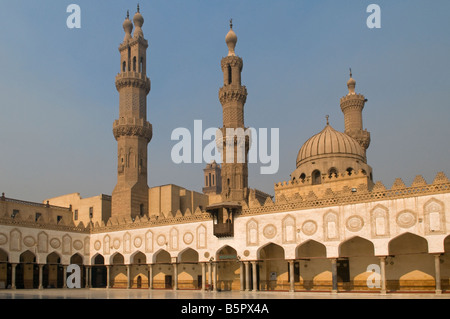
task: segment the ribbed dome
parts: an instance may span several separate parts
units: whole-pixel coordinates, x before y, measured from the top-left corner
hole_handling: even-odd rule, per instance
[[[328,124],[321,132],[313,136],[303,145],[298,154],[297,159],[297,167],[306,162],[323,157],[325,155],[334,155],[342,157],[349,157],[366,162],[365,154],[364,150],[357,141],[344,133],[337,131]]]

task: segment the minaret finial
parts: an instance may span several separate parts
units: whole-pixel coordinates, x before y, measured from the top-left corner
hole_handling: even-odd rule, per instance
[[[127,10],[127,19],[129,19],[129,10]]]
[[[328,127],[329,124],[329,115],[326,115],[326,123]]]
[[[230,20],[230,29],[232,29],[233,25],[232,21],[232,17]]]
[[[349,68],[350,72],[350,78],[352,78],[352,70],[353,69]]]
[[[140,11],[139,2],[137,5],[137,11],[139,14]]]

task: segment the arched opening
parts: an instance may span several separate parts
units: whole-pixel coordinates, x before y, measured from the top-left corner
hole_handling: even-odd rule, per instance
[[[12,283],[12,279],[11,275],[12,273],[12,269],[11,265],[8,261],[8,254],[2,249],[0,249],[0,289],[4,289],[10,287]]]
[[[139,72],[143,73],[141,72],[143,72],[143,67],[144,59],[142,56],[140,59],[139,68]]]
[[[342,243],[339,247],[339,258],[337,261],[337,274],[338,288],[341,288],[345,290],[377,290],[380,288],[371,288],[366,282],[373,273],[369,265],[375,265],[379,266],[379,258],[374,256],[374,246],[372,242],[366,239],[359,237],[354,237]]]
[[[444,241],[444,254],[440,255],[441,275],[441,289],[444,291],[449,291],[450,289],[450,236],[447,236]]]
[[[294,265],[294,276],[295,288],[298,290],[317,291],[332,290],[331,260],[327,259],[326,248],[323,244],[313,240],[308,240],[296,248],[296,261]]]
[[[43,267],[43,277],[42,284],[44,288],[62,288],[64,283],[64,270],[61,264],[61,258],[55,251],[47,256],[46,263]]]
[[[126,72],[126,63],[127,62],[123,61],[122,66],[122,72]]]
[[[321,172],[317,170],[315,170],[314,172],[313,170],[312,177],[312,185],[317,185],[321,184]]]
[[[173,285],[173,266],[171,262],[171,256],[167,251],[163,250],[159,250],[154,256],[153,278],[153,289],[172,289]]]
[[[79,266],[80,268],[80,273],[81,277],[80,280],[81,288],[84,288],[86,283],[86,268],[83,264],[83,258],[80,254],[76,253],[77,254],[72,255],[70,259],[70,264],[75,264]],[[66,275],[70,275],[69,273]]]
[[[331,168],[328,173],[328,177],[330,178],[334,178],[338,176],[338,173],[336,168]]]
[[[435,281],[434,276],[435,272],[434,265],[434,256],[428,253],[428,244],[426,239],[417,235],[409,233],[405,233],[393,239],[389,243],[389,256],[386,261],[386,273],[387,289],[396,291],[401,290],[435,290]]]
[[[237,251],[233,248],[227,245],[217,251],[216,255],[216,259],[218,263],[218,282],[217,280],[218,289],[223,291],[232,290],[240,290],[240,265],[238,261],[237,255]]]
[[[229,64],[227,68],[228,72],[228,84],[231,84],[232,82],[232,69],[230,65]]]
[[[110,279],[111,277],[112,282],[111,283],[111,287],[116,288],[127,288],[128,286],[127,268],[126,267],[123,255],[119,253],[115,253],[111,258]]]
[[[257,274],[257,278],[259,277],[259,286],[260,290],[289,290],[289,280],[288,276],[289,270],[288,263],[285,259],[284,249],[280,246],[273,243],[270,243],[259,250],[258,254],[260,262],[257,268],[259,271],[259,275]]]
[[[92,283],[92,287],[95,288],[104,288],[106,287],[107,273],[106,267],[104,264],[104,258],[102,255],[98,254],[94,259],[94,264],[91,269],[92,273],[92,279],[91,277]]]
[[[299,178],[300,178],[301,182],[304,182],[306,178],[306,177],[305,173],[302,173]]]
[[[139,251],[131,256],[131,261],[132,265],[130,271],[130,275],[132,279],[131,284],[131,288],[148,288],[149,286],[147,262],[147,258],[144,253]]]
[[[201,268],[198,263],[199,257],[198,252],[190,248],[187,248],[179,254],[178,260],[179,264],[177,265],[178,269],[178,289],[197,289],[201,288],[202,276],[201,278],[202,273]]]
[[[39,267],[36,263],[36,257],[31,251],[27,250],[20,255],[19,259],[20,263],[16,267],[16,288],[21,288],[28,289],[39,288]]]
[[[353,168],[350,167],[346,169],[346,173],[347,172],[349,176],[351,176],[353,172]]]
[[[133,71],[136,72],[137,62],[136,57],[133,57]]]

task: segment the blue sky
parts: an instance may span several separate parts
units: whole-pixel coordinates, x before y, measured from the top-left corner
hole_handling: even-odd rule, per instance
[[[371,132],[372,142],[367,154],[375,178],[390,187],[397,176],[409,184],[418,173],[431,183],[436,173],[443,170],[449,177],[450,141],[450,37],[449,0],[377,1],[247,0],[243,1],[189,0],[152,0],[139,3],[145,20],[143,31],[149,42],[147,73],[153,83],[148,99],[148,119],[153,125],[154,135],[148,149],[149,187],[171,183],[199,191],[203,185],[203,164],[176,165],[171,161],[170,152],[175,142],[170,140],[171,132],[178,127],[193,129],[194,120],[202,119],[204,128],[222,126],[222,112],[217,92],[222,85],[220,61],[227,53],[225,38],[231,17],[238,37],[236,52],[244,61],[242,80],[248,91],[245,118],[246,126],[280,129],[280,170],[274,175],[259,175],[259,165],[250,165],[250,186],[273,194],[273,184],[288,179],[295,166],[297,152],[306,140],[324,128],[326,114],[335,129],[343,131],[345,125],[338,100],[347,93],[348,67],[352,68],[358,91],[369,99],[363,114],[364,127]],[[128,1],[105,1],[59,0],[19,1],[2,2],[1,7],[0,92],[0,191],[10,197],[33,201],[77,191],[84,197],[111,193],[116,183],[116,142],[112,134],[112,123],[118,116],[118,93],[113,82],[120,66],[118,47],[124,36],[122,25],[127,9],[134,15],[137,3]],[[381,6],[382,29],[368,29],[366,8],[371,2]],[[71,2],[81,6],[81,29],[68,29],[66,8]]]

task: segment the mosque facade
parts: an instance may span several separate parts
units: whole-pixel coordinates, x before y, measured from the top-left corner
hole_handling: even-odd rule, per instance
[[[147,147],[153,136],[152,126],[147,118],[147,96],[151,90],[151,82],[146,71],[148,43],[142,29],[144,20],[138,9],[132,20],[127,16],[123,25],[125,35],[120,47],[120,71],[115,81],[119,96],[119,117],[113,124],[113,135],[117,142],[117,184],[111,194],[82,199],[78,193],[50,198],[38,203],[9,198],[3,193],[0,199],[0,289],[42,289],[67,287],[68,266],[75,264],[80,266],[81,288],[196,289],[258,291],[328,291],[334,293],[349,291],[371,291],[383,294],[404,291],[429,291],[439,294],[450,290],[450,182],[444,173],[438,173],[430,184],[418,175],[408,187],[400,178],[389,188],[373,180],[373,174],[366,152],[370,144],[370,133],[364,129],[362,112],[368,99],[356,92],[356,82],[351,74],[347,84],[348,93],[339,101],[345,122],[345,132],[336,131],[328,121],[323,129],[304,143],[299,149],[295,168],[287,181],[274,183],[274,197],[249,186],[247,157],[251,142],[248,136],[228,143],[227,128],[245,129],[244,108],[248,92],[242,81],[243,60],[235,52],[237,40],[232,24],[225,38],[229,53],[219,63],[223,72],[223,85],[219,90],[219,98],[223,111],[222,139],[215,140],[224,159],[229,151],[236,155],[238,148],[243,148],[245,160],[207,164],[204,170],[204,186],[201,194],[172,184],[149,188],[147,181]]]

